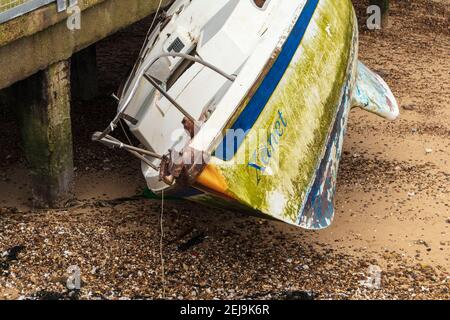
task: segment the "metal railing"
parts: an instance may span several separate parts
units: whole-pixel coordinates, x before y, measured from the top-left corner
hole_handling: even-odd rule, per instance
[[[144,78],[158,91],[181,113],[195,125],[199,123],[180,105],[177,102],[174,98],[159,85],[157,80],[152,76],[147,74],[147,71],[160,59],[166,57],[176,57],[189,60],[195,63],[199,63],[217,73],[232,82],[236,80],[237,75],[229,75],[215,66],[199,58],[187,54],[171,52],[169,53],[163,53],[158,55],[151,60],[143,67],[143,71],[137,75],[138,79]],[[102,132],[94,135],[92,139],[95,141],[101,141],[110,133],[114,131],[118,123],[126,115],[125,113],[133,97],[138,89],[139,81],[136,81],[130,91],[127,97],[122,104],[119,103],[119,111],[108,127]]]
[[[33,11],[39,8],[54,2],[58,3],[57,4],[58,12],[66,10],[68,6],[72,6],[77,4],[77,0],[0,0],[0,24],[11,20],[25,14]]]

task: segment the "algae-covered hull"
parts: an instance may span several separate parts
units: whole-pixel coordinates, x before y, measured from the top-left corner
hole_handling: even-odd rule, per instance
[[[218,147],[207,168],[199,177],[197,187],[212,194],[222,196],[283,221],[309,229],[320,229],[330,226],[334,215],[334,199],[338,169],[349,111],[355,104],[352,97],[356,84],[359,64],[357,60],[358,42],[357,23],[352,4],[348,1],[310,0],[306,5],[283,46],[255,92],[237,119],[230,127],[230,131]],[[244,139],[232,139],[237,129],[247,132]],[[191,196],[192,200],[212,202],[207,196]]]
[[[391,120],[398,116],[398,107],[386,83],[358,61],[358,27],[351,0],[273,0],[269,1],[237,0],[176,0],[156,28],[147,38],[138,61],[121,93],[117,115],[105,132],[95,134],[93,138],[110,146],[126,149],[142,161],[142,170],[150,190],[157,194],[172,195],[208,204],[251,210],[308,229],[321,229],[330,225],[334,215],[333,206],[339,162],[350,109],[357,106]],[[108,135],[123,119],[143,147],[127,145]]]

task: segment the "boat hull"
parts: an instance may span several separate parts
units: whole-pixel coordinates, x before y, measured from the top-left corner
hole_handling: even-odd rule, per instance
[[[397,118],[399,114],[397,103],[388,86],[383,80],[358,61],[358,26],[353,6],[350,0],[306,0],[297,17],[285,34],[280,37],[280,42],[258,78],[226,125],[224,130],[206,150],[193,148],[203,161],[194,167],[199,169],[188,184],[176,184],[170,188],[168,194],[209,205],[236,209],[252,213],[262,214],[306,229],[317,230],[330,226],[334,217],[334,202],[339,164],[341,157],[349,113],[352,107],[359,107],[390,120]]]
[[[348,1],[323,0],[319,1],[308,1],[301,15],[291,31],[284,45],[274,57],[265,75],[239,115],[229,127],[222,142],[218,146],[206,169],[199,175],[195,187],[207,194],[189,196],[191,200],[216,204],[221,203],[227,205],[234,202],[283,221],[309,229],[321,229],[330,225],[334,215],[333,204],[338,168],[351,100],[352,91],[355,86],[357,63],[357,49],[358,37],[357,24],[352,4]],[[288,60],[288,68],[277,78],[281,59]],[[230,138],[240,130],[245,133],[244,137]],[[293,52],[284,53],[291,50],[290,46],[298,41],[298,45]],[[256,98],[261,105],[255,107],[252,103]],[[269,95],[267,102],[262,97]],[[250,118],[255,118],[254,124]]]

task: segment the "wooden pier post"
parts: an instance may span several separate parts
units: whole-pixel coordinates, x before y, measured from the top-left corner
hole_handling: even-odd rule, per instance
[[[86,100],[90,100],[96,97],[98,93],[97,71],[96,52],[96,45],[94,44],[74,54],[71,59],[71,73],[72,93],[73,97],[86,101]]]
[[[73,153],[70,110],[70,61],[62,61],[56,63],[13,86],[13,91],[15,102],[14,108],[18,117],[21,130],[23,148],[30,168],[32,183],[32,196],[34,206],[44,208],[57,208],[64,207],[73,196]]]

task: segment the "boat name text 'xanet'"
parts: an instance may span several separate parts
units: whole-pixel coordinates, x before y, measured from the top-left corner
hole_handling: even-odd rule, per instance
[[[248,165],[249,166],[256,169],[258,171],[264,172],[266,169],[278,148],[280,141],[284,134],[288,124],[281,111],[278,111],[278,118],[269,134],[267,139],[264,144],[259,145],[257,149],[253,153],[252,158]]]

